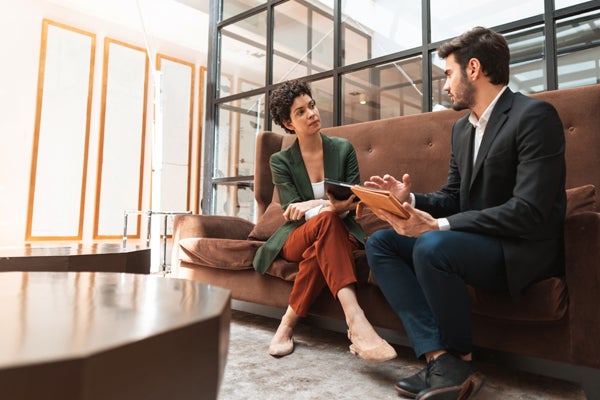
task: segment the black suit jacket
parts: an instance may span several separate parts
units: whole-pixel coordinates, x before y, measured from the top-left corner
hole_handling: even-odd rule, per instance
[[[490,116],[474,166],[472,161],[474,128],[468,121],[468,114],[455,123],[452,130],[451,157],[447,183],[437,192],[415,196],[417,208],[427,211],[435,217],[447,217],[452,230],[468,231],[497,237],[501,240],[504,252],[508,286],[512,295],[517,296],[531,283],[561,273],[564,267],[563,231],[566,203],[565,186],[565,144],[562,124],[554,107],[548,103],[534,99],[507,89],[500,97]]]

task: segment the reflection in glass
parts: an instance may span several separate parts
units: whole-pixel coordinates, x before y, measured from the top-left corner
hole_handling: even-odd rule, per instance
[[[557,22],[558,81],[559,89],[595,84],[600,82],[600,13],[597,12],[575,17]]]
[[[556,10],[574,5],[576,5],[585,2],[589,0],[554,0]]]
[[[241,79],[255,83],[261,86],[265,86],[266,54],[266,12],[263,12],[226,27],[221,32],[221,53],[220,58],[221,72],[221,78],[225,75],[229,76],[235,81]],[[235,94],[240,92],[241,86],[231,85],[228,94]],[[224,92],[220,89],[219,96],[224,97]]]
[[[343,103],[343,108],[342,112],[343,118],[342,124],[348,124],[404,115],[420,113],[422,109],[422,61],[421,56],[389,63],[347,74],[342,77]]]
[[[547,85],[544,70],[544,45],[545,37],[542,25],[504,35],[509,45],[511,57],[510,60],[510,70],[509,87],[514,91],[518,91],[525,94],[537,93],[546,90]]]
[[[333,64],[333,22],[331,10],[324,11],[317,7],[296,1],[289,1],[275,7],[273,73],[273,82],[281,82],[287,80],[306,76],[318,72],[331,69]]]
[[[229,183],[227,184],[217,184],[215,190],[215,205],[216,203],[215,215],[222,215],[237,216],[251,221],[256,222],[256,203],[254,199],[254,193],[251,184],[247,183]]]
[[[457,36],[477,26],[492,27],[544,13],[544,0],[506,0],[502,1],[492,0],[480,0],[476,2],[463,3],[455,2],[451,6],[447,0],[430,0],[431,16],[431,38],[433,42],[449,39]],[[477,19],[472,18],[477,15]]]
[[[216,139],[215,154],[215,164],[214,177],[219,178],[254,175],[254,155],[256,136],[264,127],[264,95],[258,95],[218,105],[219,122]]]
[[[251,9],[259,5],[266,3],[266,0],[222,0],[222,20],[229,18]]]
[[[413,1],[382,0],[368,2],[344,0],[342,4],[343,65],[347,65],[377,57],[383,56],[422,45],[421,44],[421,1]]]
[[[320,113],[322,127],[330,127],[334,126],[333,117],[333,78],[328,78],[322,80],[311,82],[311,89],[313,98],[315,101]]]

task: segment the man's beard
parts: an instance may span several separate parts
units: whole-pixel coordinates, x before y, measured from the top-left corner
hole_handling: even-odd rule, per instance
[[[473,84],[467,79],[466,74],[461,75],[461,80],[459,89],[454,96],[454,101],[451,107],[456,111],[460,111],[466,109],[470,109],[474,104],[474,94],[475,90]]]

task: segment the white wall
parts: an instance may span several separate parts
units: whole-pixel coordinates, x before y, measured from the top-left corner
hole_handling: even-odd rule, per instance
[[[40,52],[42,20],[45,18],[96,34],[96,57],[90,128],[90,144],[83,239],[90,240],[93,223],[96,163],[99,129],[103,50],[103,41],[105,36],[138,46],[146,47],[136,0],[0,0],[0,128],[0,246],[22,245],[25,238],[33,137],[36,111],[38,69]],[[208,16],[173,0],[139,0],[143,14],[153,61],[157,52],[196,64],[196,73],[199,65],[206,66],[206,51],[208,40]],[[150,138],[152,123],[152,92],[150,89],[148,102],[146,143],[151,144]],[[193,108],[197,109],[199,79],[197,74]],[[194,113],[194,132],[198,132],[198,114]],[[145,177],[145,182],[149,182],[149,177]]]

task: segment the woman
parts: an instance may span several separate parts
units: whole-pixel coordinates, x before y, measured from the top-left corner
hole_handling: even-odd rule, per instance
[[[270,162],[273,179],[284,213],[285,222],[258,251],[254,260],[254,268],[263,274],[279,254],[285,259],[299,264],[299,269],[291,291],[289,304],[269,347],[269,354],[280,357],[292,353],[294,348],[293,330],[299,318],[305,316],[316,298],[326,286],[341,303],[349,329],[350,351],[367,361],[376,362],[387,361],[397,356],[395,350],[375,332],[358,303],[355,291],[356,277],[352,252],[363,245],[364,233],[353,217],[353,211],[356,206],[353,195],[348,200],[339,201],[324,192],[324,178],[354,183],[358,183],[360,178],[355,151],[346,139],[325,136],[320,132],[321,124],[319,112],[312,97],[309,83],[290,81],[284,83],[272,93],[270,110],[273,121],[289,133],[296,134],[297,139],[292,146],[272,155]]]

